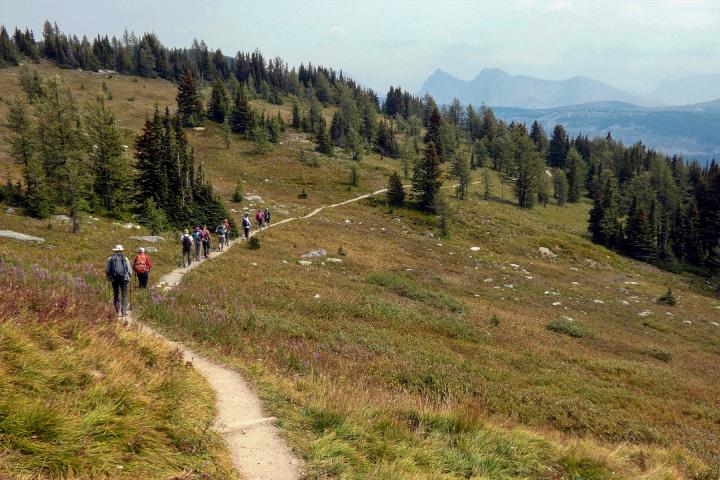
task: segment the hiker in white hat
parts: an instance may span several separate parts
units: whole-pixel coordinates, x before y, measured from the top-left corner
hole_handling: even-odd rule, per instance
[[[122,253],[124,250],[123,246],[118,244],[111,250],[114,252],[108,259],[105,268],[105,273],[107,280],[111,282],[113,290],[114,300],[114,306],[117,314],[123,317],[127,315],[128,307],[128,289],[131,278],[131,267],[128,258]]]

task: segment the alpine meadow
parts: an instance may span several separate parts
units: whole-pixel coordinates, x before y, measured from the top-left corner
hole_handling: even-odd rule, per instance
[[[30,15],[18,5],[0,20],[0,335],[0,480],[144,479],[187,480],[378,479],[707,480],[720,479],[720,166],[716,160],[666,152],[641,139],[625,143],[608,131],[594,138],[558,122],[548,130],[537,110],[522,108],[523,120],[508,118],[515,106],[489,104],[494,97],[538,100],[539,90],[515,91],[526,76],[509,76],[476,104],[411,93],[380,54],[371,76],[360,61],[380,47],[401,56],[408,72],[438,68],[417,64],[428,44],[409,40],[432,16],[427,9],[471,9],[471,2],[400,3],[408,8],[407,42],[374,15],[365,36],[347,27],[330,27],[333,45],[317,38],[349,5],[297,3],[317,15],[318,29],[304,23],[307,11],[291,22],[286,2],[241,2],[249,30],[218,36],[227,19],[212,28],[202,13],[194,24],[188,12],[138,20],[150,33],[122,32],[129,15],[95,25],[89,2],[72,2],[90,9],[67,24],[88,26],[70,34],[43,16],[68,18],[53,6],[32,14],[34,28],[13,25]],[[467,61],[532,66],[502,58],[516,51],[488,40],[484,48],[467,46]],[[537,1],[521,3],[523,19],[539,8],[568,19],[587,4]],[[516,29],[489,11],[517,9],[513,2],[487,2],[488,15],[507,41]],[[342,45],[358,72],[293,59],[331,59]],[[225,45],[261,45],[229,56],[201,36]],[[285,41],[289,59],[268,56],[291,32],[298,42]],[[234,7],[211,2],[218,16],[243,16]],[[672,8],[659,2],[631,2],[639,11]],[[467,29],[456,24],[446,35],[459,46]],[[608,87],[584,96],[642,94]],[[574,29],[578,49],[603,57]],[[370,0],[356,19],[361,25],[379,5]],[[257,30],[288,28],[271,42]],[[621,60],[626,50],[608,47]],[[431,27],[422,32],[444,38]],[[174,46],[183,37],[190,48]]]

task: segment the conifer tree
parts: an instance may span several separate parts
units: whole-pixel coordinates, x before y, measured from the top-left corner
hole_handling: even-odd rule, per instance
[[[548,146],[547,155],[547,164],[552,167],[557,168],[565,168],[569,147],[569,141],[568,136],[563,126],[558,124],[554,128],[552,136]]]
[[[251,108],[247,99],[244,88],[241,87],[235,97],[234,102],[234,107],[230,116],[230,124],[233,132],[241,134],[247,137],[254,127],[255,125],[255,114]]]
[[[629,255],[642,259],[649,259],[655,254],[655,241],[651,225],[646,214],[641,206],[638,205],[637,197],[633,196],[629,211],[625,232],[625,239],[624,246]]]
[[[487,167],[485,167],[483,173],[483,197],[485,201],[490,200],[492,192],[492,187],[490,173],[490,169]]]
[[[298,102],[294,100],[293,104],[292,113],[292,127],[296,129],[300,129],[301,125],[301,117]]]
[[[440,178],[440,167],[437,155],[437,150],[434,144],[431,142],[426,145],[424,155],[415,165],[413,173],[412,185],[412,189],[418,200],[418,207],[422,210],[430,212],[434,212],[435,204],[435,198],[441,186]]]
[[[207,110],[208,112],[208,118],[218,123],[224,123],[228,114],[229,104],[228,96],[224,86],[219,78],[216,78],[213,83],[210,99]]]
[[[536,149],[540,152],[544,154],[546,150],[548,145],[548,141],[547,136],[541,124],[535,119],[531,127],[530,133],[530,137],[535,145]]]
[[[568,201],[572,203],[579,201],[581,196],[581,186],[580,165],[582,158],[574,147],[569,150],[567,157],[567,175],[566,173],[568,184]]]
[[[474,162],[476,167],[479,168],[486,166],[489,162],[489,150],[488,141],[486,137],[481,139],[476,139],[473,143],[472,151],[474,155]]]
[[[436,106],[432,111],[429,118],[426,134],[423,141],[428,144],[433,144],[436,152],[436,156],[441,163],[445,160],[442,156],[444,152],[443,151],[441,132],[441,127],[443,124],[442,117]]]
[[[229,149],[231,144],[231,129],[229,121],[229,115],[226,115],[222,124],[222,128],[224,144],[226,149]]]
[[[458,153],[453,157],[451,169],[451,175],[457,182],[456,190],[456,195],[460,200],[465,199],[470,182],[470,178],[471,174],[468,162],[465,156],[461,153]]]
[[[554,196],[557,201],[557,206],[564,206],[567,201],[567,196],[569,187],[566,176],[564,171],[560,169],[555,169],[553,173],[554,192]]]
[[[106,106],[104,96],[99,96],[89,105],[86,117],[88,138],[91,143],[90,156],[94,169],[94,192],[96,200],[106,212],[118,215],[124,210],[129,196],[129,167],[123,153],[120,136],[113,112]]]
[[[403,185],[400,177],[395,171],[389,178],[387,193],[387,201],[389,205],[396,206],[401,206],[404,204],[405,196],[404,186]]]
[[[181,77],[178,84],[176,97],[178,109],[177,111],[183,125],[191,127],[199,125],[202,121],[203,113],[203,108],[191,69],[188,69],[183,77]]]
[[[319,120],[318,128],[316,135],[317,151],[321,153],[325,154],[329,156],[334,156],[334,146],[332,141],[327,130],[326,122],[322,116]]]

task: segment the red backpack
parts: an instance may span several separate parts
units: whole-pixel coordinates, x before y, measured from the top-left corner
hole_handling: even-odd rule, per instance
[[[134,263],[134,268],[137,273],[145,273],[149,271],[148,262],[147,263],[148,257],[143,253],[136,256]]]
[[[259,223],[260,222],[264,221],[264,215],[262,211],[258,211],[256,214],[256,219]]]

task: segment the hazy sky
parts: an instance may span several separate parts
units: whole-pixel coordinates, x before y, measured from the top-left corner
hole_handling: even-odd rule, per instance
[[[343,70],[366,85],[383,91],[392,83],[416,93],[425,78],[439,67],[461,78],[471,79],[483,68],[498,68],[555,80],[583,74],[624,88],[646,93],[663,78],[674,78],[696,73],[720,73],[720,0],[647,0],[643,1],[583,0],[429,1],[368,1],[130,0],[102,1],[0,0],[0,22],[8,26],[30,26],[39,38],[44,18],[58,22],[63,32],[120,35],[125,27],[136,32],[154,31],[167,46],[189,46],[193,38],[204,39],[211,48],[221,48],[227,56],[239,50],[261,49],[266,56],[281,56],[292,65],[310,61]]]

